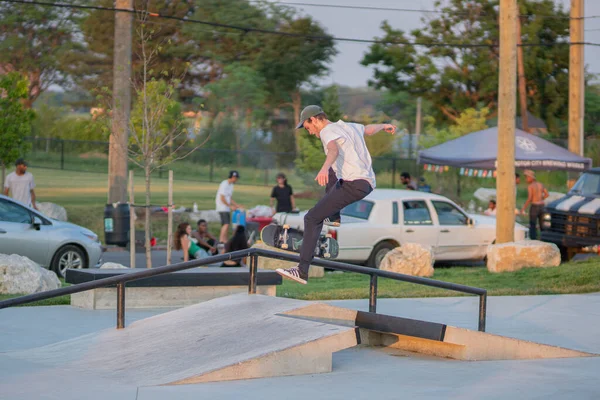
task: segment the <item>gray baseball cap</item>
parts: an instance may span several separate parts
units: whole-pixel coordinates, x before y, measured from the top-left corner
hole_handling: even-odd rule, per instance
[[[296,128],[297,129],[303,128],[303,125],[306,120],[319,114],[324,112],[320,106],[314,105],[309,105],[302,110],[300,117],[300,121]]]

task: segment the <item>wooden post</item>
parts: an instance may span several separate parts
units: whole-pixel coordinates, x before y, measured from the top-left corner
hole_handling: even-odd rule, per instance
[[[583,130],[584,124],[584,48],[582,44],[570,44],[569,72],[569,114],[568,131],[569,135],[568,144],[568,149],[572,152],[577,154],[583,156],[583,148],[584,134]],[[584,42],[584,0],[571,0],[570,25],[570,43],[580,43]],[[575,182],[575,176],[571,175],[567,186],[571,188]]]
[[[519,18],[517,22],[517,49],[518,57],[517,55],[518,69],[518,84],[520,105],[520,109],[522,130],[526,132],[530,133],[528,122],[527,100],[526,83],[524,64],[523,47],[521,46],[522,42],[521,19]]]
[[[108,176],[108,203],[125,203],[127,191],[126,177],[128,164],[128,128],[131,103],[131,67],[133,14],[125,12],[115,12],[115,26],[113,72],[113,105],[112,128],[110,137]],[[115,0],[115,8],[133,10],[133,0]]]
[[[173,171],[169,169],[168,186],[168,224],[167,247],[167,254],[166,265],[171,265],[171,249],[173,241],[173,226],[172,228],[173,222]]]
[[[130,268],[135,268],[136,257],[135,248],[135,223],[136,217],[134,204],[134,171],[130,169],[129,174],[129,194],[130,216]]]
[[[499,111],[498,124],[497,184],[497,204],[496,243],[512,242],[514,238],[515,214],[515,129],[516,99],[516,65],[517,45],[516,41],[518,11],[516,0],[500,0],[500,51],[499,91],[498,107]]]

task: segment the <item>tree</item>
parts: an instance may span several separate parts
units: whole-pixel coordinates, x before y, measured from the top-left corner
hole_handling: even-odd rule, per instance
[[[117,149],[126,153],[130,161],[144,170],[145,184],[145,232],[146,264],[149,269],[152,265],[151,256],[150,231],[151,176],[154,171],[171,163],[186,157],[200,147],[202,142],[191,149],[185,147],[190,141],[190,136],[187,128],[184,124],[179,103],[176,98],[177,89],[180,85],[180,80],[176,78],[155,79],[151,69],[157,56],[164,47],[165,43],[157,42],[154,36],[155,31],[147,27],[145,23],[145,15],[141,15],[136,31],[142,63],[141,68],[141,76],[131,79],[136,98],[130,117],[130,128],[128,145],[127,149]],[[104,88],[100,97],[107,109],[113,104],[111,90]],[[162,71],[157,75],[167,77],[171,75],[170,71]],[[167,245],[171,246],[171,237]],[[110,129],[107,123],[104,128]],[[103,115],[111,115],[110,111]]]
[[[224,68],[224,77],[218,81],[205,86],[205,90],[209,92],[207,104],[209,109],[217,116],[220,112],[225,112],[233,116],[237,122],[234,134],[235,136],[235,149],[237,153],[237,159],[238,167],[241,166],[242,135],[238,127],[245,126],[245,131],[247,136],[249,135],[253,124],[253,120],[260,116],[265,117],[264,107],[267,95],[265,88],[265,81],[264,77],[250,67],[238,64],[234,64]]]
[[[362,60],[363,66],[374,65],[375,69],[371,85],[378,88],[386,88],[395,93],[405,91],[415,96],[421,96],[433,105],[436,119],[454,121],[467,108],[488,107],[492,115],[496,114],[499,48],[497,0],[449,0],[438,17],[423,21],[428,25],[407,35],[403,30],[395,29],[387,21],[382,24],[383,40],[391,42],[432,43],[454,43],[464,45],[480,45],[488,47],[415,46],[411,44],[373,44]],[[531,112],[543,118],[551,129],[556,131],[557,119],[566,118],[568,89],[568,45],[527,47],[525,54],[525,70],[527,82],[528,104]],[[545,43],[568,42],[569,20],[561,5],[549,0],[522,0],[520,4],[520,13],[529,17],[522,17],[524,43]],[[552,15],[557,18],[535,18],[536,14]],[[441,1],[436,1],[436,7],[442,7]]]
[[[22,101],[25,107],[30,108],[39,95],[51,85],[62,85],[68,82],[66,57],[69,53],[82,48],[78,36],[78,22],[82,15],[79,11],[67,8],[48,7],[39,5],[10,3],[2,2],[0,6],[0,75],[12,72],[17,72],[28,77],[27,97]]]
[[[298,125],[302,104],[301,86],[314,78],[322,75],[328,71],[328,64],[336,53],[335,44],[330,38],[315,40],[309,40],[301,37],[269,35],[264,37],[264,47],[257,62],[257,67],[266,78],[271,99],[271,105],[277,108],[286,106],[290,106],[294,113],[294,126]],[[319,36],[326,36],[325,30],[316,22],[309,17],[295,18],[294,13],[279,11],[280,21],[278,25],[278,30],[285,33]],[[300,135],[296,132],[296,154],[300,153]]]
[[[25,137],[31,132],[31,124],[34,117],[34,112],[23,105],[27,100],[29,93],[29,83],[27,79],[22,77],[19,73],[12,72],[5,75],[0,75],[0,130],[2,138],[0,141],[0,162],[2,169],[2,187],[4,187],[5,171],[7,166],[16,161],[17,158],[28,150],[30,144],[25,141]]]
[[[585,105],[584,128],[585,136],[597,135],[600,131],[600,86],[598,83],[593,85],[587,85],[585,93]]]
[[[113,80],[113,60],[115,25],[113,11],[93,10],[85,14],[79,21],[79,26],[85,47],[67,54],[65,64],[69,66],[68,71],[78,85],[90,91],[98,88],[111,87]],[[194,93],[188,88],[202,72],[187,68],[188,63],[195,64],[200,58],[197,52],[192,51],[193,47],[188,37],[183,34],[183,23],[177,20],[160,18],[160,22],[151,20],[140,15],[134,19],[134,31],[138,31],[143,23],[149,36],[148,48],[162,47],[160,52],[154,55],[151,68],[147,69],[146,73],[151,79],[183,79],[178,90],[182,98],[193,97]],[[134,0],[135,10],[146,10],[176,17],[189,17],[193,10],[193,4],[186,0],[159,1],[155,0]],[[132,76],[142,79],[144,62],[139,41],[134,41],[132,49]],[[113,0],[100,0],[99,5],[105,7],[113,7]]]
[[[455,121],[454,123],[447,128],[441,129],[437,129],[434,124],[435,120],[430,116],[425,118],[426,127],[425,131],[425,135],[422,135],[420,145],[425,148],[429,148],[457,138],[467,134],[488,128],[486,122],[489,116],[489,109],[483,108],[479,110],[470,109],[465,110]]]

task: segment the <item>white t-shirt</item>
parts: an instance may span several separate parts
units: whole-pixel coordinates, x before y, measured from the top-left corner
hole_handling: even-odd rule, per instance
[[[332,167],[336,173],[338,179],[350,181],[361,179],[367,180],[374,189],[376,185],[375,173],[372,168],[372,160],[365,141],[364,136],[365,126],[361,124],[349,123],[340,120],[339,122],[329,124],[320,131],[320,136],[326,155],[328,151],[327,144],[334,139],[338,143],[339,153],[338,158]]]
[[[12,172],[6,176],[4,187],[9,189],[10,193],[9,193],[12,198],[28,206],[32,206],[31,190],[35,188],[35,184],[34,179],[32,174],[28,172],[20,176],[15,173],[17,172]]]
[[[220,185],[217,192],[215,202],[216,200],[216,211],[221,212],[230,212],[230,207],[226,204],[230,204],[232,197],[234,189],[234,184],[229,182],[229,180],[223,180]],[[224,203],[221,198],[221,195],[224,195],[225,198],[228,203]]]

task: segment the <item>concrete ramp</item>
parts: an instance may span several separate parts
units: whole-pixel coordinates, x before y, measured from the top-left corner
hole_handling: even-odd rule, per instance
[[[136,322],[122,330],[110,329],[35,349],[7,354],[9,356],[73,371],[89,372],[121,382],[141,386],[191,383],[330,372],[332,367],[332,353],[358,344],[358,337],[356,328],[328,324],[318,321],[286,317],[283,313],[306,306],[312,303],[267,296],[241,294],[216,299],[163,314]]]
[[[4,355],[45,366],[63,374],[85,373],[136,386],[171,385],[331,372],[333,353],[357,345],[378,346],[441,357],[467,361],[580,357],[596,355],[588,353],[453,327],[443,324],[351,310],[319,303],[256,295],[239,294],[212,300],[135,322],[122,330],[112,328],[51,345]]]
[[[387,347],[422,354],[465,361],[477,361],[587,357],[599,355],[580,351],[528,341],[431,322],[390,316],[340,308],[320,303],[313,303],[301,308],[290,310],[285,314],[296,317],[344,326],[355,326],[360,329],[360,340],[363,345]]]

